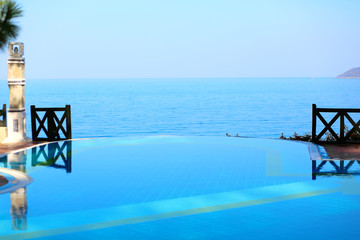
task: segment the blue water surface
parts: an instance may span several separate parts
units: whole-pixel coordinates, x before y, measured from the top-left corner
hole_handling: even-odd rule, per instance
[[[292,141],[250,138],[166,136],[91,139],[61,142],[38,146],[23,152],[11,153],[2,161],[8,167],[26,172],[35,181],[26,187],[10,193],[0,195],[0,239],[189,239],[265,239],[298,239],[340,239],[358,239],[356,230],[360,225],[357,220],[360,209],[359,163],[355,162],[349,169],[349,174],[336,174],[336,168],[319,169],[319,173],[314,175],[312,164],[308,151],[308,145]],[[351,229],[344,232],[344,227]]]
[[[360,85],[358,79],[314,78],[261,78],[225,79],[118,79],[30,80],[26,80],[26,103],[28,119],[28,133],[31,134],[30,119],[30,104],[39,107],[61,107],[69,103],[72,108],[72,125],[74,138],[111,136],[175,135],[212,136],[223,136],[227,133],[234,135],[257,137],[269,137],[278,138],[283,132],[287,137],[295,132],[300,133],[311,132],[311,104],[315,103],[320,107],[358,108],[360,100]],[[7,81],[2,81],[0,85],[0,102],[7,104],[9,100]],[[355,120],[360,118],[356,115]]]

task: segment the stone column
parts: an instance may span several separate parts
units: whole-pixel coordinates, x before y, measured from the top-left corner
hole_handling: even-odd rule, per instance
[[[7,119],[8,137],[2,143],[16,143],[25,142],[29,140],[26,135],[26,123],[25,100],[25,58],[23,58],[24,52],[24,44],[19,42],[13,42],[9,44],[8,72],[8,82],[10,94],[10,107],[7,113]]]

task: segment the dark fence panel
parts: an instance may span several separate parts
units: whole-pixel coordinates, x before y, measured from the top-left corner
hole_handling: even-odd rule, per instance
[[[0,127],[6,127],[7,123],[6,122],[7,119],[6,118],[7,114],[6,116],[6,104],[3,104],[3,109],[0,110],[0,119],[2,116],[2,120],[0,120]]]
[[[70,105],[68,105],[64,108],[37,108],[32,104],[31,109],[32,137],[33,141],[56,141],[70,139],[72,138],[71,125],[71,112]],[[42,131],[47,137],[38,137]],[[43,118],[39,117],[39,112],[44,112]],[[57,116],[56,112],[61,112],[61,117]],[[61,138],[61,132],[65,136]],[[45,126],[45,122],[47,122],[47,126]]]
[[[322,138],[328,130],[330,133],[330,137],[333,138],[333,142],[336,143],[354,142],[355,141],[359,143],[360,139],[356,140],[352,139],[353,135],[360,134],[360,120],[356,123],[349,115],[349,113],[360,113],[360,109],[353,109],[331,108],[317,108],[315,103],[312,106],[312,141],[317,143],[322,142],[321,138]],[[316,128],[317,118],[324,124],[324,128],[320,132],[319,134],[316,134]],[[335,113],[335,115],[328,123],[325,119],[320,113]],[[336,133],[332,127],[332,125],[340,118],[339,134]],[[345,119],[347,119],[351,124],[353,127],[346,132]]]

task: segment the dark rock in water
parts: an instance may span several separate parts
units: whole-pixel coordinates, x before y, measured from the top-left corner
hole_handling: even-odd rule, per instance
[[[338,78],[360,78],[360,67],[356,68],[354,68],[349,70],[342,74],[340,75],[336,77]]]

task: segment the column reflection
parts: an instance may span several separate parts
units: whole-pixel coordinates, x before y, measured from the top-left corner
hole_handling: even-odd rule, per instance
[[[27,215],[28,209],[27,202],[26,187],[22,187],[10,193],[11,206],[10,210],[12,225],[13,230],[27,230]],[[22,151],[14,153],[8,153],[8,162],[12,169],[17,170],[22,172],[26,172],[26,151]]]

